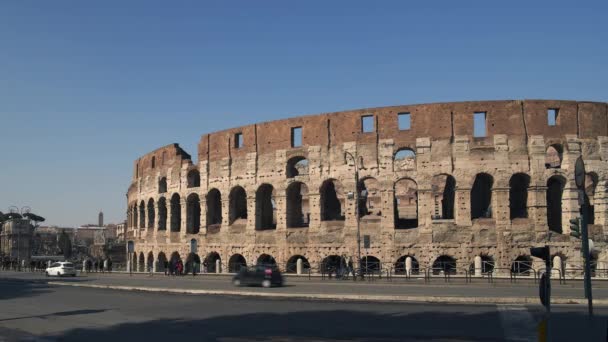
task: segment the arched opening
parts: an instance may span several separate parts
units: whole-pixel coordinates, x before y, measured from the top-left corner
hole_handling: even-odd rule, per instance
[[[532,268],[532,261],[531,257],[526,255],[521,255],[523,256],[518,256],[513,262],[511,266],[511,272],[515,274],[522,275],[530,275],[530,272]]]
[[[561,168],[561,166],[563,155],[563,146],[560,144],[553,144],[547,148],[545,158],[545,165],[547,169],[554,168]]]
[[[187,187],[189,188],[200,187],[200,174],[198,170],[194,169],[188,172],[187,177]]]
[[[229,211],[230,225],[235,224],[246,224],[247,216],[247,198],[246,191],[240,186],[235,186],[231,191],[229,197]]]
[[[412,256],[407,255],[399,258],[396,262],[394,266],[395,274],[398,275],[406,275],[406,269],[407,271],[406,265],[406,261],[408,257],[411,258],[411,275],[418,275],[420,272],[419,263],[416,258]]]
[[[528,213],[527,206],[528,190],[530,182],[530,177],[526,174],[521,173],[517,173],[511,177],[509,182],[510,190],[509,194],[510,214],[510,219],[512,220],[518,218],[528,218]]]
[[[144,252],[140,252],[138,262],[138,271],[141,272],[146,272],[145,263],[145,257],[143,253]]]
[[[326,180],[322,185],[320,189],[321,209],[321,215],[322,221],[344,221],[345,218],[342,212],[342,209],[344,198],[341,184],[336,180]]]
[[[136,228],[137,228],[139,222],[138,217],[138,213],[137,204],[134,204],[132,208],[132,218],[131,227]]]
[[[562,202],[563,190],[565,185],[565,181],[562,177],[558,176],[552,176],[547,182],[547,191],[546,195],[547,209],[547,223],[549,227],[550,231],[562,234]]]
[[[394,159],[395,171],[412,170],[416,168],[416,156],[415,152],[411,149],[407,148],[399,149],[395,154]]]
[[[200,273],[201,262],[200,258],[197,254],[193,253],[189,253],[189,254],[186,260],[186,264],[184,266],[184,273],[187,274],[194,272],[196,273]]]
[[[182,261],[180,254],[176,251],[172,253],[170,261],[170,269],[174,274],[178,274],[177,265],[183,262]]]
[[[163,151],[161,157],[161,165],[165,165],[165,164],[167,161],[167,152],[165,151]]]
[[[178,195],[177,193],[172,196],[171,201],[171,216],[170,223],[171,227],[171,232],[178,232],[180,231],[181,219],[181,202],[179,194]]]
[[[158,190],[159,194],[162,194],[167,192],[167,178],[165,177],[161,177],[158,183]]]
[[[297,272],[297,263],[300,258],[302,261],[302,273],[305,274],[309,273],[310,267],[311,269],[310,264],[308,260],[303,256],[299,255],[295,255],[288,259],[286,266],[285,273],[296,274]]]
[[[359,217],[365,219],[379,218],[382,214],[381,207],[382,209],[380,186],[379,182],[373,178],[369,177],[360,181],[358,186],[359,196]]]
[[[167,211],[166,200],[164,197],[160,197],[158,201],[159,220],[158,225],[158,230],[166,230],[167,222]]]
[[[151,250],[148,254],[147,261],[147,266],[146,270],[155,271],[154,264],[154,256],[152,251]]]
[[[494,260],[491,256],[485,255],[481,255],[481,270],[482,274],[485,274],[490,273],[494,270],[495,264]],[[475,263],[474,261],[470,264],[469,271],[471,275],[475,274]]]
[[[135,272],[139,271],[138,270],[138,254],[137,252],[133,252],[132,257],[130,262],[131,266],[131,270],[132,270]]]
[[[456,184],[454,177],[450,175],[443,174],[437,175],[432,178],[431,186],[434,203],[434,210],[433,219],[454,219],[455,188]]]
[[[395,228],[398,229],[418,228],[418,202],[417,183],[410,179],[401,179],[395,183],[394,196],[394,206]]]
[[[308,175],[308,171],[309,163],[306,158],[301,156],[292,157],[292,158],[288,160],[286,170],[286,174],[287,178],[293,178],[297,176],[301,176]]]
[[[493,177],[485,173],[481,173],[476,175],[474,183],[471,192],[471,219],[486,218],[492,218],[492,209],[491,205],[493,181]]]
[[[210,252],[205,259],[203,267],[204,265],[205,269],[206,267],[207,273],[217,273],[217,271],[219,271],[216,266],[217,266],[216,263],[219,259],[221,265],[221,260],[220,255],[216,252]]]
[[[288,228],[308,227],[310,222],[310,210],[308,194],[308,188],[304,183],[298,182],[294,182],[288,186],[286,193],[287,197],[287,224]]]
[[[217,226],[221,225],[222,221],[222,213],[221,194],[219,190],[215,189],[211,189],[208,193],[206,197],[207,203],[206,202],[207,212],[206,216],[207,222],[208,227],[213,226]]]
[[[155,156],[153,156],[151,162],[151,167],[153,170],[156,166],[156,160]]]
[[[444,274],[456,274],[456,261],[452,256],[442,255],[435,260],[432,266],[432,270],[435,275],[443,273]]]
[[[154,199],[150,198],[152,199],[149,199],[147,207],[148,215],[148,228],[150,229],[154,229],[155,223],[155,215],[156,217],[155,210]]]
[[[598,175],[595,173],[587,173],[585,179],[585,197],[586,201],[589,205],[588,206],[588,224],[595,224],[595,206],[594,208],[595,200],[595,195],[596,189],[598,182]]]
[[[236,273],[240,271],[242,269],[247,267],[246,260],[241,254],[234,254],[229,260],[229,265],[228,265],[230,274],[231,273]]]
[[[361,258],[361,267],[363,271],[365,274],[372,273],[379,273],[382,267],[380,260],[376,257],[372,256],[366,256]]]
[[[142,229],[146,227],[145,225],[146,207],[145,202],[142,200],[140,203],[139,211],[140,223],[140,228],[142,228]]]
[[[200,229],[200,200],[198,194],[192,193],[187,198],[187,221],[186,230],[188,234],[195,234],[199,233]]]
[[[266,254],[263,254],[259,256],[257,260],[257,265],[266,266],[276,267],[277,264],[275,258],[270,255]]]
[[[337,270],[345,265],[346,265],[346,259],[340,256],[336,255],[332,255],[323,259],[321,265],[321,272],[326,274],[330,274],[337,271]]]
[[[276,204],[274,194],[274,189],[272,185],[266,184],[262,184],[256,192],[256,230],[267,230],[276,229]]]
[[[159,272],[164,272],[167,270],[168,266],[168,262],[166,256],[164,252],[160,252],[158,255],[157,260],[157,267],[156,271]]]

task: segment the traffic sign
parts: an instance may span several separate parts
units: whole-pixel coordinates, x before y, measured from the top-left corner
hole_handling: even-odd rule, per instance
[[[576,161],[574,173],[575,173],[575,183],[578,189],[583,190],[584,190],[585,184],[585,177],[586,173],[585,170],[585,166],[582,157],[579,156],[577,160]]]

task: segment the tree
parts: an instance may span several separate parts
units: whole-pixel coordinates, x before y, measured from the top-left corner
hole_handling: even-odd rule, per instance
[[[60,233],[58,244],[60,249],[63,254],[65,259],[69,259],[71,257],[72,251],[72,244],[70,239],[68,235],[65,231],[62,231],[61,235]]]

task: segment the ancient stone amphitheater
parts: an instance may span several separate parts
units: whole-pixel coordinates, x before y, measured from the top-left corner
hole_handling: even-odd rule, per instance
[[[529,256],[529,246],[551,245],[556,269],[581,270],[580,240],[570,237],[569,219],[580,215],[573,173],[575,159],[582,154],[588,171],[586,193],[590,202],[590,235],[599,251],[594,252],[596,270],[607,268],[605,243],[608,232],[608,115],[606,103],[545,100],[510,100],[409,105],[365,109],[300,117],[234,128],[201,136],[196,161],[175,143],[148,153],[135,161],[132,182],[128,190],[128,236],[134,247],[132,266],[135,270],[163,269],[166,260],[182,258],[189,269],[191,260],[203,261],[208,272],[233,272],[245,263],[270,262],[289,272],[295,272],[298,258],[305,271],[317,272],[351,258],[357,266],[357,234],[360,229],[363,262],[396,274],[404,272],[406,259],[414,272],[432,269],[455,272],[528,272],[541,266]]]

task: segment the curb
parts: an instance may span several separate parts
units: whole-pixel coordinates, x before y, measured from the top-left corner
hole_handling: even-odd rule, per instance
[[[539,299],[534,297],[460,297],[438,296],[405,296],[371,295],[327,294],[271,293],[267,292],[235,291],[209,290],[170,289],[147,287],[121,286],[105,285],[79,284],[63,282],[48,282],[49,285],[66,286],[88,288],[161,293],[204,295],[232,296],[266,298],[281,299],[318,300],[325,300],[353,302],[380,302],[403,303],[434,303],[467,304],[509,304],[513,305],[518,304],[539,304]],[[587,300],[580,298],[554,298],[551,304],[565,305],[563,304],[576,305],[587,304]],[[594,304],[599,305],[608,305],[608,300],[599,299],[601,300],[594,300]]]

